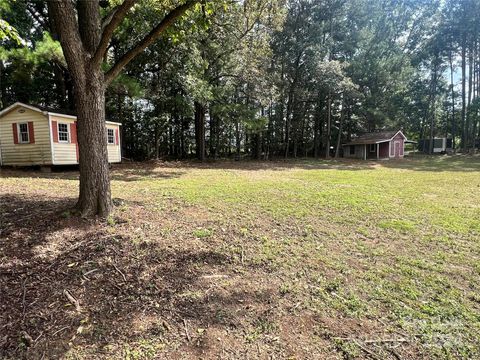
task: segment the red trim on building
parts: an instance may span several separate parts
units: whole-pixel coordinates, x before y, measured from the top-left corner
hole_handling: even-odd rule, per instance
[[[30,144],[34,144],[35,142],[34,130],[34,126],[33,122],[28,122],[29,141]]]
[[[13,134],[14,144],[18,144],[19,143],[18,138],[18,128],[16,123],[12,123],[12,128]]]
[[[75,120],[75,122],[70,124],[70,128],[71,142],[73,144],[75,144],[76,152],[76,157],[77,163],[79,160],[79,153],[77,137],[77,123]]]
[[[54,144],[59,142],[58,135],[58,128],[57,123],[56,121],[52,121],[52,134]]]
[[[70,125],[71,144],[72,143],[76,144],[77,142],[77,127],[76,122],[72,123]]]

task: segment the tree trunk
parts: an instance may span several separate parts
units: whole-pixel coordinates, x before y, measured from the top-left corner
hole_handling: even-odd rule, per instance
[[[430,100],[431,98],[430,105],[431,109],[430,118],[430,133],[429,150],[429,154],[433,154],[434,144],[434,134],[436,115],[436,100],[437,82],[438,60],[438,53],[434,60],[432,75],[432,79],[430,91]]]
[[[4,108],[6,106],[5,87],[5,82],[3,78],[4,76],[4,65],[3,60],[0,60],[0,108]]]
[[[331,96],[329,93],[328,97],[327,108],[327,123],[326,142],[326,151],[325,158],[328,159],[330,158],[330,147],[331,127]]]
[[[103,27],[98,0],[72,2],[68,1],[48,0],[49,19],[55,22],[63,52],[75,87],[75,100],[77,112],[77,122],[79,153],[80,183],[79,199],[76,205],[83,216],[99,215],[103,217],[108,216],[113,206],[111,197],[107,145],[107,133],[105,123],[105,89],[119,74],[128,63],[156,40],[177,18],[181,16],[191,7],[195,5],[196,1],[189,1],[172,9],[144,38],[136,42],[135,46],[129,50],[104,74],[102,67],[102,62],[113,34],[135,2],[126,0],[116,7],[108,24]]]
[[[450,51],[449,54],[450,74],[451,88],[452,110],[452,147],[455,152],[456,147],[456,143],[455,139],[456,135],[456,129],[455,108],[455,100],[454,79],[454,73],[453,60],[452,51]]]
[[[339,123],[339,127],[337,141],[335,154],[335,158],[338,159],[340,156],[340,150],[343,127],[343,124],[345,116],[345,109],[346,105],[344,100],[342,103],[342,105],[341,114]]]
[[[205,160],[205,106],[198,102],[195,102],[194,107],[195,105],[195,124],[196,146],[196,156],[198,160],[203,161]]]
[[[314,122],[314,156],[315,158],[319,158],[320,154],[321,144],[321,136],[322,138],[321,130],[323,126],[323,124],[321,120],[322,118],[323,101],[322,96],[323,96],[321,92],[319,92],[318,97],[318,101],[316,105],[315,115]]]
[[[76,95],[77,123],[79,154],[80,184],[80,191],[77,206],[83,216],[101,215],[101,217],[108,216],[113,206],[111,198],[108,157],[107,148],[105,118],[105,91],[102,71],[91,69],[85,73],[86,81],[75,81]]]
[[[473,58],[473,50],[472,46],[470,46],[469,53],[469,59],[468,57],[469,65],[469,69],[468,92],[467,105],[466,122],[466,126],[465,124],[466,132],[466,138],[465,140],[466,144],[465,144],[467,149],[471,146],[470,142],[471,138],[470,136],[471,124],[471,111],[467,111],[470,107],[472,99],[473,81],[473,67],[474,63]]]
[[[235,160],[240,160],[241,148],[241,144],[240,125],[240,121],[237,117],[235,125],[236,141],[236,156]]]
[[[464,32],[462,42],[461,58],[462,70],[462,101],[461,124],[461,145],[462,149],[465,149],[466,133],[465,125],[466,113],[466,35]]]

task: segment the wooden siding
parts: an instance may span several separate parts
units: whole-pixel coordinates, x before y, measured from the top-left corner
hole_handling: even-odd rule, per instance
[[[363,145],[345,145],[344,148],[344,157],[349,158],[351,158],[364,159],[365,153],[365,145],[361,144]],[[354,147],[355,151],[354,153],[351,153],[350,150],[352,146]],[[367,146],[367,152],[368,150],[368,144]]]
[[[379,144],[373,144],[374,148],[374,152],[370,151],[370,144],[367,144],[366,147],[367,155],[367,159],[377,159],[377,148]]]
[[[120,126],[113,124],[107,124],[107,129],[113,129],[114,131],[115,144],[107,144],[108,156],[110,164],[111,163],[117,163],[121,162],[121,145]]]
[[[404,143],[405,139],[404,138],[401,134],[397,134],[390,142],[390,158],[403,158],[404,156]],[[395,143],[398,142],[399,144],[399,152],[395,154]]]
[[[73,118],[51,115],[50,114],[50,118],[52,125],[52,133],[58,133],[58,123],[67,124],[69,132],[69,143],[62,142],[58,142],[54,141],[53,143],[54,165],[69,165],[78,163],[77,158],[76,148],[76,144],[71,142],[72,138],[71,131],[71,127],[76,120]]]
[[[71,126],[75,123],[76,119],[68,117],[64,117],[56,115],[50,115],[52,122],[68,124],[69,134],[69,143],[53,142],[54,161],[55,165],[59,165],[78,164],[77,157],[77,144],[75,143],[77,138],[76,134],[72,134],[72,131],[75,131],[75,126]],[[111,163],[116,163],[121,162],[120,149],[120,144],[111,145],[107,145],[108,157],[108,161]],[[119,126],[114,124],[106,124],[107,128],[111,128],[115,131],[120,131]]]
[[[389,156],[389,148],[390,144],[389,142],[386,142],[379,144],[379,157],[383,159],[387,158],[388,160]]]
[[[52,162],[52,158],[50,142],[50,136],[47,116],[39,112],[33,111],[19,106],[0,118],[0,154],[3,165],[16,165],[20,166],[43,165],[50,165]],[[34,143],[24,144],[15,144],[12,128],[12,123],[27,123],[32,121],[33,125]]]

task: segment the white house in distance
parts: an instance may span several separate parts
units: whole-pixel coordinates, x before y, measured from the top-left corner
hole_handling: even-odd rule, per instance
[[[38,106],[33,106],[18,102],[0,111],[0,165],[11,166],[30,166],[73,165],[78,164],[78,149],[76,125],[76,116],[54,112]],[[121,162],[121,154],[120,123],[106,121],[107,132],[108,162],[117,163]]]

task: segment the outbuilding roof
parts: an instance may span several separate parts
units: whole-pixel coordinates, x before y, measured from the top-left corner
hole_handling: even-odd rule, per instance
[[[77,119],[76,114],[74,111],[62,109],[55,109],[48,107],[37,105],[31,105],[20,102],[17,102],[0,111],[0,117],[8,113],[18,107],[23,107],[35,111],[43,113],[45,115],[50,115],[67,117]],[[121,125],[122,124],[117,122],[105,121],[109,124]]]
[[[354,139],[348,143],[343,145],[349,146],[347,145],[355,145],[374,144],[378,143],[387,142],[391,140],[398,134],[400,134],[406,139],[405,135],[403,134],[401,130],[396,131],[387,131],[367,133],[360,136]]]

